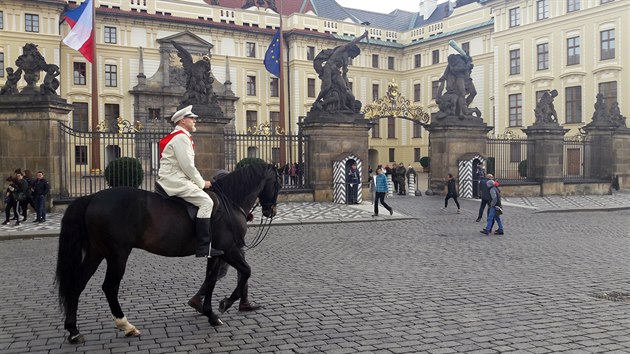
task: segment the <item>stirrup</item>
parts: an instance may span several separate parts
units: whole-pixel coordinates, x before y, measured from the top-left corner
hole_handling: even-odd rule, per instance
[[[221,250],[215,249],[214,248],[210,248],[210,254],[208,258],[219,256],[223,255],[225,253]]]

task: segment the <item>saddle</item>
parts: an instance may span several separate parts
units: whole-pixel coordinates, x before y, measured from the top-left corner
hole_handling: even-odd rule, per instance
[[[155,193],[161,197],[165,199],[179,203],[183,205],[186,209],[188,216],[193,222],[196,218],[198,207],[188,202],[184,199],[180,197],[173,196],[169,196],[161,186],[158,182],[155,182]],[[213,201],[212,219],[214,219],[215,213],[220,207],[220,203],[219,199],[215,193],[211,191],[207,191],[208,194]]]

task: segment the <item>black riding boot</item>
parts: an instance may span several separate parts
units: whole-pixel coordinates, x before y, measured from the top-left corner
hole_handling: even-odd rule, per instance
[[[209,254],[211,257],[223,255],[223,251],[211,248],[212,237],[211,228],[211,218],[196,218],[196,234],[197,238],[196,257],[208,257]]]

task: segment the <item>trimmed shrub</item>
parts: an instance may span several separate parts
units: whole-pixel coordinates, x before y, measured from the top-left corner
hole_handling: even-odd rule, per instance
[[[518,167],[519,176],[522,177],[527,177],[527,160],[521,160],[523,161],[519,162]]]
[[[238,169],[248,165],[255,164],[265,164],[267,163],[263,160],[259,158],[255,157],[246,157],[239,161],[236,166],[235,169]]]
[[[430,158],[427,156],[423,156],[425,157],[421,157],[419,161],[420,165],[424,168],[428,168],[430,165]]]
[[[121,157],[110,162],[107,166],[104,173],[105,179],[107,183],[110,187],[131,187],[138,188],[141,184],[144,178],[144,174],[141,163],[137,158]]]

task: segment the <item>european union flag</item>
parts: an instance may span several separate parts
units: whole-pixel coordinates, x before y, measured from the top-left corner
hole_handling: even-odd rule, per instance
[[[280,63],[280,30],[278,30],[274,36],[266,52],[264,60],[264,64],[266,69],[271,73],[280,78],[280,70],[281,72]]]

